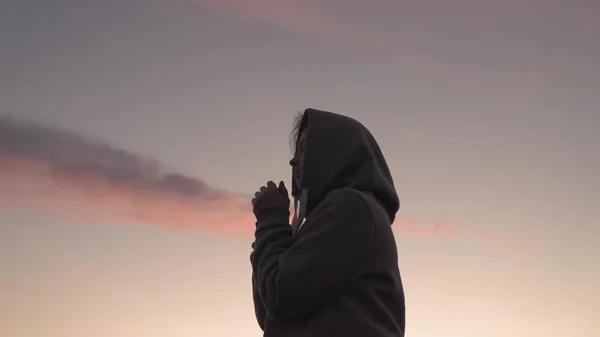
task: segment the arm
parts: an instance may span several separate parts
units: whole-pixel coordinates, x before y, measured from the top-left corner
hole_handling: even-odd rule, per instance
[[[342,192],[325,200],[319,207],[322,211],[314,212],[304,225],[296,241],[293,242],[291,228],[287,225],[288,217],[279,210],[268,210],[257,215],[256,245],[252,263],[261,298],[270,317],[283,320],[304,317],[315,311],[339,294],[347,284],[359,276],[374,247],[375,233],[370,209],[365,200],[351,192]]]
[[[256,282],[256,277],[253,271],[252,276],[252,287],[254,307],[256,319],[258,323],[260,328],[264,331],[264,327],[267,315],[264,305],[260,296]],[[253,261],[254,250],[250,255],[250,260]],[[252,246],[254,247],[254,243]]]

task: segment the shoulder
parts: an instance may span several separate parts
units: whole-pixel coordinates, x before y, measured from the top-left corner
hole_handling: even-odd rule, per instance
[[[372,219],[372,212],[368,202],[362,192],[349,188],[342,188],[330,192],[314,210],[315,216],[322,214],[331,214],[333,213],[344,218],[364,221]]]
[[[318,236],[322,238],[329,237],[336,242],[346,242],[357,247],[361,245],[369,245],[373,243],[376,235],[375,225],[372,213],[368,203],[362,196],[360,192],[351,189],[343,188],[345,189],[333,190],[327,195],[308,216],[299,233],[301,237],[313,237]]]
[[[327,195],[323,201],[332,203],[341,202],[351,203],[355,205],[362,205],[366,207],[368,206],[367,198],[364,193],[352,188],[345,187],[340,189],[333,190],[329,193]]]

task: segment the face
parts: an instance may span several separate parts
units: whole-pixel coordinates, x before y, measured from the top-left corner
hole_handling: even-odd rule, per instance
[[[302,183],[301,179],[302,175],[304,159],[306,149],[305,144],[306,146],[306,129],[300,133],[298,139],[298,143],[296,148],[296,152],[294,156],[290,161],[290,165],[292,166],[292,178],[296,185],[299,190],[302,188]]]

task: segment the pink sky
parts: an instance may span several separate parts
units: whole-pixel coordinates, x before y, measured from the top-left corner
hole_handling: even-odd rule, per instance
[[[176,229],[202,229],[224,234],[252,234],[254,220],[249,201],[250,197],[219,189],[198,179],[177,174],[166,174],[159,163],[154,160],[66,131],[42,125],[0,118],[0,128],[5,134],[0,140],[0,159],[0,180],[6,187],[0,193],[0,207],[13,207],[19,205],[60,218],[71,219],[92,223],[111,221],[123,221],[158,225]],[[523,240],[480,233],[475,233],[454,221],[438,220],[431,225],[422,221],[399,218],[394,228],[408,235],[452,237],[465,236],[489,244],[511,249],[523,248]]]
[[[253,225],[248,197],[268,180],[290,180],[288,136],[295,111],[310,107],[346,114],[361,121],[374,133],[386,156],[402,203],[394,226],[407,296],[407,336],[443,337],[599,337],[600,331],[594,313],[600,312],[598,204],[600,187],[598,91],[600,84],[600,9],[594,0],[411,0],[407,1],[193,0],[4,0],[0,6],[0,258],[0,337],[93,337],[255,337],[262,336],[252,313],[249,256]]]

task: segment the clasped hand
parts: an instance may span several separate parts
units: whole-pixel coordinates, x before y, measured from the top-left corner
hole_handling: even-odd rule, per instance
[[[281,209],[289,211],[290,201],[287,190],[283,181],[282,180],[277,187],[273,181],[269,181],[266,185],[261,187],[255,194],[255,196],[252,200],[253,209],[255,216],[260,210],[271,209]]]

